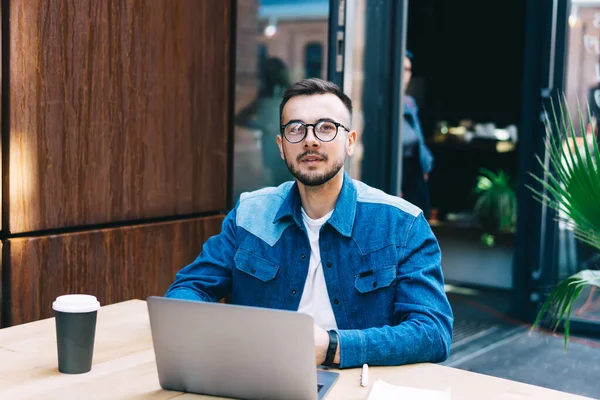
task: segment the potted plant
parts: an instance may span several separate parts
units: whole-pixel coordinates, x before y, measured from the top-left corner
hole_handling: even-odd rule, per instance
[[[597,141],[593,134],[587,134],[581,111],[578,110],[581,128],[581,137],[577,137],[566,100],[558,101],[558,110],[552,102],[552,120],[547,116],[547,125],[546,149],[549,159],[548,166],[538,157],[538,161],[544,170],[544,177],[531,176],[542,186],[541,190],[528,186],[537,200],[556,210],[560,221],[581,241],[600,251],[600,153]],[[570,333],[570,317],[573,305],[585,286],[590,285],[600,287],[600,270],[583,270],[560,283],[551,293],[543,305],[533,325],[532,329],[540,325],[543,317],[547,315],[553,329],[558,328],[564,317],[564,345],[566,349]],[[593,121],[592,117],[588,110],[589,120]]]
[[[489,246],[493,245],[498,235],[509,233],[514,233],[516,225],[516,215],[517,205],[515,189],[509,177],[505,172],[501,170],[496,173],[490,170],[481,168],[480,174],[477,178],[477,183],[474,192],[477,198],[474,208],[474,215],[484,231],[482,238],[483,243]]]
[[[485,169],[480,169],[480,174],[477,179],[477,184],[473,191],[477,198],[471,215],[453,221],[435,225],[433,229],[445,259],[444,272],[447,281],[505,290],[513,288],[513,272],[512,268],[515,248],[516,195],[514,187],[508,175],[502,170],[495,172]]]

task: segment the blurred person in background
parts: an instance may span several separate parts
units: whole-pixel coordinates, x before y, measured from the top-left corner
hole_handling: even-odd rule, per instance
[[[284,92],[290,85],[289,72],[284,62],[280,58],[272,57],[266,60],[262,73],[263,81],[257,98],[250,104],[240,111],[236,117],[236,124],[261,132],[261,146],[263,162],[263,186],[276,186],[282,183],[293,179],[281,158],[276,138],[280,131],[279,108]]]
[[[418,115],[418,107],[414,98],[406,94],[412,75],[412,62],[413,56],[411,52],[407,51],[404,60],[404,78],[403,82],[404,98],[404,109],[402,135],[403,154],[402,183],[402,190],[401,197],[420,208],[423,212],[425,218],[429,219],[430,215],[430,204],[428,184],[429,175],[433,166],[433,157],[430,150],[426,146],[421,126]]]

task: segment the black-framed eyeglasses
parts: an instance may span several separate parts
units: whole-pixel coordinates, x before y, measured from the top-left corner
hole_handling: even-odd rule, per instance
[[[321,142],[329,142],[335,139],[337,135],[339,126],[349,132],[351,131],[349,129],[340,123],[330,120],[323,119],[318,121],[314,124],[309,124],[299,121],[291,121],[280,127],[282,136],[290,143],[295,144],[303,141],[307,135],[309,127],[313,127],[314,136]]]

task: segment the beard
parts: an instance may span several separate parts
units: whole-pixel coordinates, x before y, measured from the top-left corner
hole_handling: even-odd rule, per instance
[[[337,175],[344,165],[345,159],[338,160],[327,170],[321,173],[302,172],[298,167],[288,160],[287,155],[284,154],[285,162],[291,174],[303,185],[313,187],[323,185]],[[300,154],[297,158],[297,163],[300,163],[302,158],[311,154],[321,157],[326,162],[329,157],[325,154],[310,150]]]

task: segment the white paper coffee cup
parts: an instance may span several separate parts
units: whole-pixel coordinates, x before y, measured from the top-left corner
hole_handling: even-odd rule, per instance
[[[71,294],[69,295],[64,295],[57,297],[53,304],[53,308],[55,311],[67,313],[84,313],[96,311],[100,308],[100,304],[95,296],[82,294]]]
[[[58,370],[63,373],[70,374],[78,374],[90,372],[92,366],[97,316],[100,305],[95,296],[82,294],[58,296],[52,305],[55,312],[56,332],[58,359]]]

